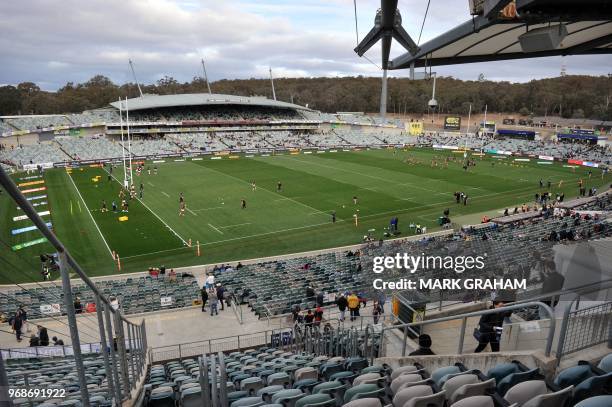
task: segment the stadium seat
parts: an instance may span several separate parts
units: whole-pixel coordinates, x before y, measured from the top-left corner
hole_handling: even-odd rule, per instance
[[[231,403],[230,407],[255,407],[262,406],[264,403],[260,397],[245,397],[247,398],[242,398],[235,401]]]
[[[553,383],[560,388],[564,388],[571,385],[577,385],[581,382],[587,379],[596,375],[596,373],[592,371],[590,364],[581,364],[583,365],[574,366],[566,369],[560,372],[556,377]]]
[[[495,379],[497,385],[504,378],[509,375],[520,371],[518,364],[514,363],[506,363],[497,365],[487,372],[487,377]]]
[[[464,398],[450,405],[450,407],[494,407],[495,405],[493,399],[489,396],[479,395],[481,396],[475,396]]]
[[[611,372],[604,375],[591,377],[578,384],[574,390],[573,402],[578,402],[595,395],[604,395],[611,391],[612,391],[612,372]]]
[[[379,387],[375,384],[360,384],[362,385],[355,386],[347,389],[344,395],[344,403],[348,403],[348,402],[358,398],[363,398],[359,395],[369,395],[369,397],[372,397],[372,393],[378,393],[382,395],[384,389]]]
[[[462,374],[449,378],[442,386],[442,390],[445,391],[449,401],[454,399],[454,395],[456,391],[464,385],[468,385],[480,383],[478,376],[471,374]]]
[[[360,399],[357,399],[343,405],[343,407],[382,407],[382,405],[381,401],[377,398],[364,398]]]
[[[317,394],[313,394],[304,396],[295,402],[295,407],[321,407],[325,406],[330,407],[334,407],[336,403],[332,397],[327,394],[323,393],[319,393]]]
[[[600,369],[607,373],[611,373],[612,371],[612,353],[611,353],[606,356],[599,362],[598,367]]]
[[[568,400],[572,397],[573,386],[568,386],[568,387],[557,392],[539,395],[528,401],[521,406],[523,407],[555,407],[564,406]]]
[[[597,396],[586,399],[582,401],[575,405],[575,407],[608,407],[612,405],[612,395],[603,395],[601,396]]]
[[[536,368],[531,370],[524,372],[513,373],[503,378],[497,385],[497,389],[500,395],[504,396],[509,389],[517,384],[525,381],[534,380],[540,376],[539,369]]]
[[[449,402],[452,403],[456,402],[464,398],[477,396],[481,396],[485,395],[489,392],[495,392],[495,379],[490,379],[486,381],[470,384],[463,385],[456,390],[449,399]]]
[[[427,396],[417,397],[413,398],[406,403],[403,407],[444,407],[445,403],[445,398],[446,396],[444,391]]]
[[[547,387],[545,382],[541,380],[530,380],[519,383],[509,389],[504,396],[505,400],[510,403],[517,403],[521,405],[536,397],[547,393]]]
[[[439,368],[432,372],[431,377],[431,378],[436,384],[440,385],[440,380],[445,376],[450,374],[459,373],[461,372],[458,366],[449,366],[445,367]]]

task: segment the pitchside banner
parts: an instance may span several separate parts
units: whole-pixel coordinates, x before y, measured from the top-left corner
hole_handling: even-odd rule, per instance
[[[461,124],[461,117],[455,116],[446,116],[444,122],[444,129],[447,130],[460,130]]]

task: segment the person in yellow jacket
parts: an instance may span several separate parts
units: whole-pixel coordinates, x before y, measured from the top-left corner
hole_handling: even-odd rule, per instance
[[[359,312],[360,302],[358,296],[353,292],[347,297],[349,311],[350,313],[350,320],[353,321],[359,316]]]

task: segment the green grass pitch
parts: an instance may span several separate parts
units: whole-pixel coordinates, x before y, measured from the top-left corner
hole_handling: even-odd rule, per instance
[[[462,169],[462,155],[428,149],[392,150],[374,150],[248,157],[214,160],[204,156],[203,160],[157,163],[158,174],[134,176],[135,183],[144,185],[143,200],[131,200],[128,213],[100,212],[102,199],[106,200],[109,210],[113,201],[120,202],[118,195],[123,174],[121,166],[114,169],[112,181],[108,181],[106,169],[85,167],[68,173],[63,168],[45,172],[47,203],[36,208],[52,212],[43,219],[52,222],[55,232],[91,276],[119,273],[110,253],[115,250],[121,257],[122,272],[142,271],[153,265],[172,267],[224,262],[326,248],[359,243],[370,229],[375,229],[374,237],[380,237],[392,216],[399,216],[402,236],[414,233],[407,227],[411,222],[426,225],[431,232],[437,228],[437,219],[445,208],[450,208],[452,220],[471,220],[477,223],[481,213],[532,202],[540,179],[552,182],[552,193],[564,191],[567,199],[575,198],[578,192],[577,179],[584,178],[587,185],[600,187],[610,181],[602,179],[600,170],[594,169],[592,179],[588,178],[586,168],[570,169],[559,163],[539,165],[534,158],[529,162],[474,157],[477,165],[466,172]],[[13,252],[9,246],[41,237],[37,231],[12,236],[10,230],[31,225],[29,220],[13,221],[13,217],[23,213],[3,193],[0,197],[2,248],[0,259],[0,280],[5,283],[40,281],[39,253],[52,250],[49,244],[41,244]],[[453,191],[463,191],[469,195],[468,205],[455,205]],[[182,191],[188,208],[184,217],[179,217],[179,195]],[[188,240],[201,242],[201,256],[197,258],[195,247],[186,247]],[[442,164],[444,156],[455,156],[448,169]],[[331,223],[331,211],[336,211],[337,223]],[[355,227],[353,215],[358,211],[359,225]],[[435,156],[440,164],[432,168],[431,161]],[[246,199],[247,209],[241,209],[240,200]],[[119,222],[120,216],[128,216],[128,221]],[[406,157],[421,163],[406,163]],[[358,205],[353,204],[353,196],[358,196]],[[256,182],[256,191],[251,186],[251,180]],[[283,190],[276,191],[279,180]]]

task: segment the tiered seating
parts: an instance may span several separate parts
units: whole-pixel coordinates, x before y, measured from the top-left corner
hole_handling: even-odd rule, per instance
[[[5,121],[0,120],[0,134],[5,133],[7,133],[15,131],[15,129],[7,123],[3,122]]]
[[[121,280],[96,280],[97,287],[107,296],[113,296],[117,298],[125,314],[131,314],[156,311],[163,309],[178,308],[192,306],[192,301],[200,297],[200,289],[194,277],[185,275],[177,275],[177,280],[173,282],[163,278],[156,279],[149,276],[129,278]],[[20,304],[24,304],[30,309],[38,310],[41,304],[56,303],[58,298],[62,298],[62,289],[59,283],[51,286],[31,288],[27,291],[13,290],[4,291],[0,297],[0,313],[7,315],[12,315]],[[74,297],[79,296],[84,307],[86,303],[94,302],[93,292],[83,284],[73,284]],[[172,304],[161,307],[161,297],[172,297]]]
[[[120,143],[114,142],[104,137],[63,137],[55,139],[60,146],[76,160],[91,160],[107,158],[115,158],[122,157],[122,148]]]
[[[68,119],[74,124],[77,125],[81,124],[98,123],[102,122],[107,123],[120,123],[120,118],[118,112],[113,110],[96,110],[77,114],[73,114],[67,115]]]
[[[369,286],[366,273],[358,273],[359,263],[359,257],[346,257],[346,253],[331,253],[317,256],[267,262],[250,265],[229,272],[217,273],[216,278],[250,305],[255,313],[260,316],[265,315],[269,311],[274,314],[289,313],[292,305],[298,305],[303,309],[314,307],[314,298],[310,299],[305,298],[306,287],[310,286],[318,292],[335,293],[355,290],[360,291]]]
[[[65,115],[46,115],[42,116],[21,116],[13,118],[5,119],[6,122],[22,130],[32,130],[50,127],[61,126],[68,126],[72,124]]]
[[[53,143],[39,143],[41,144],[30,145],[26,145],[12,149],[8,149],[0,150],[0,160],[15,166],[21,166],[25,164],[36,163],[62,162],[71,160],[71,158],[61,151],[57,144]]]
[[[212,133],[205,132],[207,133],[185,133],[169,134],[168,137],[189,152],[198,153],[204,151],[221,151],[228,150],[228,146],[225,144]]]
[[[76,365],[73,357],[63,357],[65,358],[27,359],[12,359],[5,361],[9,384],[14,388],[25,388],[23,373],[28,373],[28,383],[30,387],[50,389],[65,389],[65,397],[53,399],[33,399],[33,404],[46,407],[55,406],[80,405],[81,395],[76,370]],[[109,393],[103,359],[100,355],[96,354],[83,355],[83,360],[91,405],[98,407],[111,407],[111,397]],[[14,399],[15,406],[25,406],[29,405],[28,399]]]
[[[219,389],[224,386],[228,407],[264,406],[292,406],[296,407],[321,406],[380,407],[384,405],[400,407],[559,407],[568,405],[589,406],[609,406],[612,398],[609,394],[612,387],[612,373],[604,370],[612,356],[605,358],[597,367],[584,363],[560,372],[552,382],[547,382],[538,368],[530,368],[517,361],[499,364],[485,372],[467,367],[461,363],[429,370],[419,363],[409,364],[393,369],[386,365],[370,365],[366,359],[359,357],[342,357],[286,352],[273,347],[222,355],[225,369],[215,368],[214,372],[209,368],[207,382]],[[193,358],[151,367],[148,379],[145,405],[151,407],[171,406],[188,407],[201,405],[200,366]]]
[[[160,154],[172,154],[181,153],[184,151],[175,144],[164,138],[159,139],[135,140],[131,140],[131,151],[133,156],[154,156]],[[128,147],[128,143],[124,142],[125,149]]]

